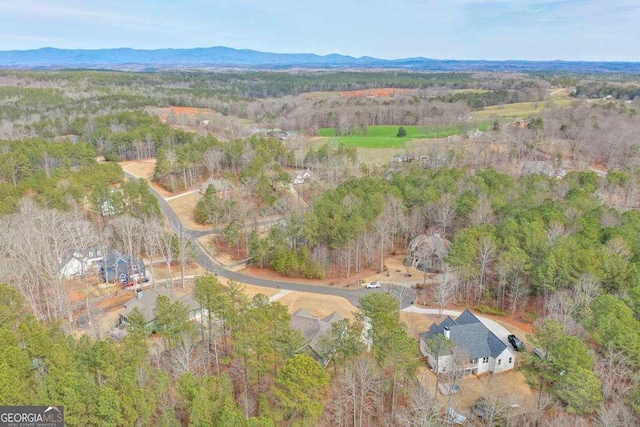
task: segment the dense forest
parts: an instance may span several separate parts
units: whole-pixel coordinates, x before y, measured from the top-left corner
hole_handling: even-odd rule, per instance
[[[302,279],[360,278],[365,272],[384,273],[389,256],[403,255],[413,238],[426,233],[450,241],[445,270],[417,293],[420,305],[467,307],[504,318],[509,316],[533,323],[529,344],[547,350],[548,358],[523,353],[520,368],[535,395],[531,405],[513,412],[501,397],[490,400],[493,425],[635,425],[640,418],[640,174],[638,77],[497,73],[344,72],[191,72],[135,73],[83,71],[1,71],[0,76],[0,235],[0,399],[1,405],[64,404],[67,425],[435,425],[448,424],[447,406],[418,380],[418,340],[400,320],[398,296],[383,291],[362,297],[353,319],[336,323],[321,345],[333,357],[326,368],[301,351],[302,336],[291,328],[289,308],[260,294],[247,298],[241,284],[206,274],[188,280],[187,267],[196,260],[195,238],[188,230],[171,228],[150,185],[170,194],[196,192],[206,180],[216,183],[201,191],[191,219],[215,231],[213,242],[249,259],[252,266]],[[144,259],[150,270],[164,268],[180,288],[193,279],[194,297],[208,315],[190,323],[184,304],[159,298],[154,311],[155,327],[151,332],[138,312],[130,316],[125,338],[107,336],[94,325],[109,313],[88,297],[98,278],[80,278],[82,297],[73,299],[61,270],[70,256],[95,247]],[[371,125],[428,129],[456,127],[460,132],[445,138],[406,143],[399,149],[341,144],[337,138],[318,136],[318,129],[334,129],[336,137],[364,137]],[[126,179],[119,162],[154,161],[150,179]],[[294,189],[290,173],[307,170],[314,178]],[[194,108],[191,116],[176,114],[177,108]],[[393,89],[380,96],[368,89]]]

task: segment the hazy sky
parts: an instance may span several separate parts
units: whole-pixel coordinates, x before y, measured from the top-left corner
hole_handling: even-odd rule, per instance
[[[144,49],[225,46],[275,52],[310,52],[320,54],[336,53],[384,58],[400,58],[418,56],[445,59],[546,59],[640,61],[640,0],[291,0],[23,0],[2,0],[0,4],[0,50],[29,49],[46,47],[95,49],[100,48],[127,47]]]

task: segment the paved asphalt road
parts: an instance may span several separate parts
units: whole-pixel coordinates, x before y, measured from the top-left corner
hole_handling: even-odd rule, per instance
[[[404,289],[399,285],[388,284],[379,289],[362,289],[350,290],[328,286],[274,281],[246,275],[226,269],[215,263],[203,249],[197,240],[198,238],[212,233],[212,231],[198,231],[186,229],[175,212],[164,198],[154,189],[150,186],[150,190],[159,202],[159,206],[166,216],[174,231],[184,230],[188,232],[196,250],[196,260],[202,267],[223,277],[243,283],[264,287],[296,291],[344,297],[356,307],[361,297],[371,292],[384,292],[385,290],[402,295],[404,294],[401,304],[401,308],[409,307],[417,297],[413,289]],[[125,177],[129,179],[137,179],[138,177],[125,171]]]

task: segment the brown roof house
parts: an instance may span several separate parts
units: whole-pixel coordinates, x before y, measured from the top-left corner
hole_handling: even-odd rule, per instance
[[[300,331],[305,339],[305,344],[296,351],[305,353],[314,358],[317,362],[326,367],[335,352],[335,348],[329,348],[323,341],[323,337],[331,331],[333,323],[345,319],[339,313],[335,312],[323,318],[318,318],[312,315],[302,308],[292,314],[291,321],[291,325],[292,329]]]
[[[447,240],[442,238],[436,233],[431,235],[423,234],[416,237],[408,244],[407,256],[405,260],[405,265],[408,265],[421,271],[440,272],[444,271],[446,266],[445,260],[451,243]]]

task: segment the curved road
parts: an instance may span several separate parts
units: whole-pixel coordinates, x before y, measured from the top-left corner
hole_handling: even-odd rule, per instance
[[[369,289],[363,288],[355,290],[350,290],[321,285],[311,285],[298,283],[274,281],[246,275],[223,268],[211,259],[198,242],[198,238],[215,232],[215,230],[205,231],[198,231],[186,229],[175,212],[168,203],[152,186],[148,187],[157,200],[161,209],[164,213],[175,232],[187,232],[196,250],[196,262],[209,271],[214,272],[223,277],[243,283],[264,287],[303,292],[337,296],[343,297],[356,307],[361,297],[371,292],[379,292],[386,289],[392,292],[402,286],[397,285],[385,285],[380,289]],[[404,296],[400,305],[402,309],[411,306],[416,297],[415,291],[411,289],[400,289]],[[129,179],[139,179],[139,177],[125,171],[125,177]]]

